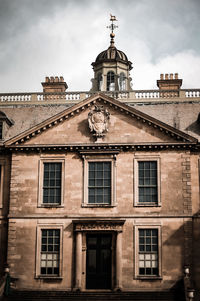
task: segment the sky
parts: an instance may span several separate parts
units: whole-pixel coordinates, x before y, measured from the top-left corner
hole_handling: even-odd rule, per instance
[[[157,89],[156,80],[160,78],[160,73],[178,73],[183,80],[183,88],[200,88],[200,0],[0,0],[0,93],[23,92],[37,92],[42,91],[41,81],[43,82],[46,76],[63,76],[68,85],[68,91],[90,91],[93,75],[92,64],[100,52],[108,48],[110,43],[110,33],[107,27],[110,23],[110,14],[116,15],[118,27],[115,31],[115,46],[126,54],[133,65],[131,72],[133,89]]]

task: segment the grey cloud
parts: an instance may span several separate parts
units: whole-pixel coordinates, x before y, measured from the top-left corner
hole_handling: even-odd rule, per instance
[[[116,46],[125,52],[133,63],[137,74],[139,69],[152,68],[159,69],[159,62],[170,56],[175,58],[178,53],[184,53],[188,51],[198,58],[200,54],[200,37],[199,33],[200,23],[199,17],[200,9],[200,0],[169,0],[165,1],[157,0],[69,0],[42,0],[38,1],[28,0],[0,0],[0,81],[2,91],[10,91],[41,90],[40,83],[46,75],[64,75],[69,85],[69,89],[90,89],[90,80],[92,73],[91,62],[95,60],[98,53],[109,46],[109,31],[105,28],[109,23],[109,14],[111,13],[117,16],[119,27],[116,31]],[[9,86],[12,81],[12,87]]]

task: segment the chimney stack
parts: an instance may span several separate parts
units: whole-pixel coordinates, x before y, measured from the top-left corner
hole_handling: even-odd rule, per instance
[[[179,79],[178,77],[178,73],[172,74],[174,73],[169,73],[171,74],[160,74],[160,80],[157,80],[157,85],[160,91],[161,90],[179,90],[182,85],[182,79]]]
[[[41,83],[43,87],[43,93],[60,93],[65,92],[68,87],[66,82],[65,82],[63,77],[61,75],[60,79],[57,75],[56,77],[51,76],[50,78],[48,77],[45,78],[45,82],[43,82]]]

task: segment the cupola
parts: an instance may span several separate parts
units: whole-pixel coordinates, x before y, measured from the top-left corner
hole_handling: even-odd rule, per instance
[[[115,40],[114,42],[115,35],[113,31],[117,26],[113,23],[116,21],[116,17],[111,15],[110,22],[111,20],[111,25],[107,27],[111,30],[110,36],[111,40],[110,41],[110,45],[107,50],[102,51],[97,57],[95,61],[92,64],[94,72],[94,77],[92,80],[92,91],[131,91],[131,86],[130,81],[131,83],[130,73],[129,73],[132,68],[132,63],[128,59],[126,55],[123,51],[119,50],[115,47]]]

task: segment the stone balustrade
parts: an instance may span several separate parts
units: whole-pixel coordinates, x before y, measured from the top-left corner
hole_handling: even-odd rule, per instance
[[[0,105],[29,104],[60,103],[76,103],[82,100],[95,94],[95,92],[85,91],[83,92],[80,91],[76,92],[49,93],[36,92],[32,93],[0,93]],[[196,101],[200,101],[200,89],[181,89],[179,90],[144,90],[122,91],[116,91],[102,92],[109,96],[124,102],[140,102],[149,100],[154,101],[165,101],[165,99],[185,101],[189,99]]]

